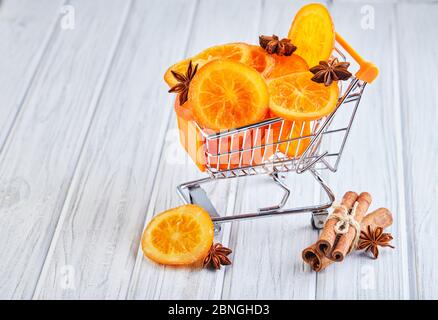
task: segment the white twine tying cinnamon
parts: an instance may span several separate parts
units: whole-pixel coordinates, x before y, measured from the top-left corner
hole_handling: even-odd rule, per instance
[[[346,234],[349,231],[350,225],[355,229],[355,236],[353,241],[348,251],[348,253],[354,250],[357,246],[359,242],[360,238],[360,234],[361,228],[360,223],[355,220],[356,211],[359,204],[357,200],[355,202],[351,210],[350,210],[344,205],[337,203],[332,204],[333,211],[326,220],[326,224],[329,219],[336,219],[339,221],[335,224],[334,229],[335,233],[338,235]]]

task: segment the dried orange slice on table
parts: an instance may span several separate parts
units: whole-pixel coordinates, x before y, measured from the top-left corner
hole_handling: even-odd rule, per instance
[[[184,205],[163,212],[154,217],[147,226],[142,236],[142,249],[145,256],[158,263],[169,265],[190,265],[205,258],[213,242],[214,234],[214,228],[213,223],[207,211],[201,207],[196,205]]]
[[[225,129],[231,129],[250,124],[255,123],[263,119],[267,113],[268,109],[269,96],[265,80],[256,70],[243,64],[229,60],[214,60],[207,64],[197,72],[190,84],[189,96],[188,100],[192,110],[194,118],[201,127],[219,131]]]
[[[321,61],[329,59],[335,43],[335,32],[333,23],[330,15],[326,7],[320,4],[310,4],[305,6],[304,6],[297,12],[289,32],[288,37],[297,48],[295,53],[303,58],[308,64],[310,68],[316,65]]]
[[[338,100],[339,90],[337,84],[333,82],[329,87],[311,80],[313,74],[307,71],[305,72],[295,73],[274,79],[269,81],[268,85],[270,97],[269,107],[272,113],[290,121],[295,120],[301,121],[306,120],[316,120],[331,113],[335,108]]]
[[[171,87],[177,84],[177,81],[172,74],[171,71],[175,71],[184,74],[188,67],[190,60],[192,60],[193,65],[198,65],[198,69],[210,61],[216,59],[227,59],[244,63],[249,63],[250,59],[250,46],[244,43],[228,43],[230,44],[219,45],[208,48],[191,58],[183,60],[169,67],[164,76],[165,82]]]

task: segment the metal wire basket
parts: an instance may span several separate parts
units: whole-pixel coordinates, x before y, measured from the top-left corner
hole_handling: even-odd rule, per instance
[[[195,160],[200,168],[208,173],[208,177],[184,183],[177,187],[177,191],[184,202],[198,204],[208,210],[219,231],[218,223],[229,221],[297,213],[312,212],[312,225],[316,228],[321,228],[324,224],[329,208],[335,199],[334,194],[322,178],[319,171],[326,170],[336,172],[366,84],[374,80],[378,72],[377,68],[372,64],[365,61],[337,34],[337,45],[332,55],[342,61],[346,61],[345,50],[359,65],[360,69],[344,88],[340,88],[341,93],[334,111],[327,116],[314,121],[292,122],[277,117],[249,125],[217,133],[212,133],[199,127],[193,119],[191,123],[193,131],[187,130],[186,135],[196,132],[201,143],[196,144],[196,152],[204,161],[200,164],[199,157]],[[251,213],[237,214],[230,216],[222,216],[218,214],[201,185],[213,181],[259,174],[270,175],[277,185],[283,189],[284,194],[279,204],[265,208],[260,208]],[[283,180],[284,174],[292,172],[300,174],[309,171],[327,195],[328,201],[321,204],[303,207],[285,208],[287,202],[291,193],[290,189]],[[325,141],[330,140],[334,135],[340,143],[336,145],[331,144],[329,148],[324,146]],[[344,121],[341,125],[334,122],[335,118],[342,110],[345,114],[341,117]]]

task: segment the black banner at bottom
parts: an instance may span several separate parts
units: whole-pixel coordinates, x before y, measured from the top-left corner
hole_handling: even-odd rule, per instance
[[[126,301],[101,301],[46,300],[42,301],[1,301],[0,306],[3,312],[11,311],[14,316],[29,312],[33,315],[64,317],[64,315],[81,317],[95,314],[99,316],[126,317],[134,312],[151,319],[200,319],[224,318],[267,319],[292,319],[296,316],[308,316],[313,318],[321,316],[328,317],[339,317],[336,310],[342,311],[344,315],[350,311],[357,315],[368,315],[374,317],[394,316],[394,312],[414,312],[419,315],[430,307],[435,309],[437,305],[436,301],[352,301],[330,300],[312,301],[260,300],[253,301],[247,300],[218,300],[208,301],[192,300],[188,301],[166,300]]]

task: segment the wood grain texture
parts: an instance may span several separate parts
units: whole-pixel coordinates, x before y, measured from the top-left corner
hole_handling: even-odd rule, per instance
[[[337,29],[357,51],[380,67],[380,74],[377,80],[366,88],[337,174],[327,173],[328,183],[339,197],[349,190],[370,192],[374,199],[369,211],[379,207],[388,207],[394,213],[394,223],[390,230],[393,234],[396,250],[382,249],[379,259],[374,261],[359,253],[352,254],[342,263],[330,266],[326,271],[318,274],[316,298],[321,299],[397,299],[410,298],[408,275],[406,222],[405,220],[403,163],[400,136],[400,110],[398,81],[393,81],[398,78],[396,61],[398,55],[395,34],[396,27],[395,8],[394,4],[372,4],[375,15],[374,29],[363,29],[361,7],[367,3],[333,3],[330,8]]]
[[[406,207],[409,232],[408,237],[410,253],[409,258],[411,265],[412,283],[416,284],[416,290],[414,298],[425,299],[438,299],[438,258],[431,245],[437,242],[438,217],[434,205],[434,200],[438,198],[438,170],[437,163],[438,141],[435,126],[438,120],[438,96],[436,82],[436,71],[438,67],[438,42],[430,39],[436,39],[437,27],[438,3],[430,4],[399,4],[397,13],[398,27],[397,38],[399,42],[398,50],[401,54],[398,65],[400,77],[401,101],[401,122],[404,153],[404,172],[406,179]]]
[[[94,121],[88,137],[65,208],[65,220],[59,231],[59,237],[54,245],[53,253],[46,262],[45,271],[40,281],[39,298],[124,299],[126,295],[134,265],[150,197],[160,185],[153,185],[161,182],[167,188],[163,195],[173,198],[176,183],[171,172],[157,172],[174,97],[168,94],[162,77],[167,66],[184,57],[196,2],[155,0],[146,2],[139,1],[134,3],[115,61],[100,100]],[[59,272],[67,264],[75,269],[74,289],[66,290],[63,286],[63,275]],[[178,161],[172,152],[164,161],[173,164]],[[156,50],[151,49],[151,43],[160,43]],[[176,145],[178,136],[172,136],[172,140]],[[162,29],[164,15],[168,21]],[[163,199],[165,209],[171,206]],[[176,29],[180,37],[173,37]],[[173,48],[163,52],[161,48]],[[170,151],[164,148],[164,155]],[[170,165],[171,170],[178,168]]]
[[[117,35],[124,24],[124,13],[130,4],[125,1],[82,1],[71,1],[76,10],[76,24],[74,30],[65,30],[58,27],[49,45],[23,104],[21,115],[0,157],[0,176],[10,185],[7,196],[14,201],[2,202],[0,221],[0,255],[2,259],[0,266],[0,297],[5,298],[31,298],[48,250],[71,180],[95,107],[97,100],[117,43]]]
[[[38,2],[27,0],[1,1],[0,8],[0,98],[1,103],[0,122],[0,151],[4,143],[18,114],[33,77],[53,32],[54,26],[59,16],[59,12],[62,1],[56,1],[46,0]],[[0,194],[0,202],[5,200]]]
[[[317,231],[313,230],[310,223],[310,214],[301,214],[267,218],[251,221],[236,222],[232,224],[231,235],[229,245],[234,251],[233,267],[226,270],[224,288],[222,299],[314,299],[316,284],[316,277],[301,260],[301,251],[317,239]],[[260,177],[250,177],[239,182],[235,212],[253,212],[260,208],[278,203],[283,191],[272,182],[268,175]],[[285,181],[292,189],[291,200],[286,204],[287,208],[305,205],[313,205],[320,200],[315,188],[314,180],[308,174],[298,177],[289,177]]]
[[[206,270],[184,270],[154,265],[139,253],[137,267],[132,280],[132,286],[129,298],[144,299],[217,299],[221,297],[223,279],[225,268],[217,272]],[[257,36],[256,28],[261,6],[260,1],[243,2],[241,1],[200,1],[189,43],[189,56],[214,44],[241,41],[252,42]],[[181,203],[175,192],[175,188],[177,184],[205,176],[200,174],[191,161],[182,163],[178,165],[168,161],[169,155],[162,158],[155,183],[156,192],[153,196],[148,212],[147,220],[151,219],[153,215]],[[221,215],[228,215],[233,211],[234,203],[234,189],[236,181],[220,181],[211,185],[209,194]],[[222,242],[227,246],[230,224],[224,226]],[[170,132],[175,132],[176,123],[173,115],[172,118]],[[182,150],[178,145],[178,153]]]

